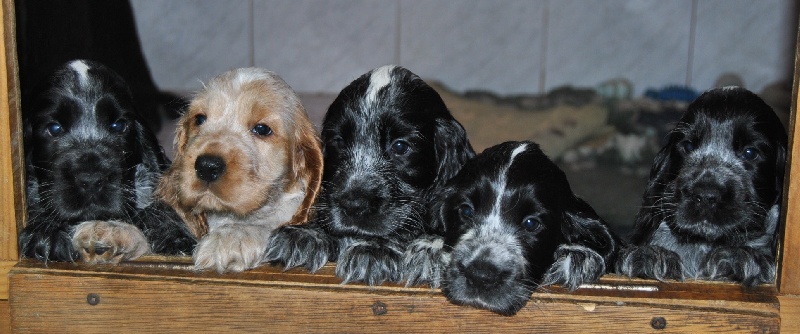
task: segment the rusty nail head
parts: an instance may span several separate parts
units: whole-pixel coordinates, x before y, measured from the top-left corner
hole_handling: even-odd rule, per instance
[[[387,307],[387,305],[379,301],[376,301],[372,306],[372,310],[374,315],[378,316],[386,314],[388,312]]]
[[[659,329],[657,330],[663,329],[666,327],[667,323],[665,318],[663,317],[653,317],[651,320],[650,324],[653,329]]]
[[[94,306],[100,303],[100,296],[97,294],[93,293],[89,293],[87,296],[87,303],[90,305]]]

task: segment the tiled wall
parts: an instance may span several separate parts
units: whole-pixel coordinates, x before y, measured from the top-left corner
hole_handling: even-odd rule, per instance
[[[212,76],[234,67],[259,66],[278,72],[298,91],[335,93],[356,77],[370,69],[388,63],[402,64],[424,78],[437,79],[458,90],[487,89],[502,93],[542,92],[564,84],[592,86],[609,79],[623,77],[633,81],[637,94],[649,87],[659,87],[669,84],[688,84],[698,89],[710,88],[720,75],[727,72],[739,73],[748,88],[759,92],[766,85],[791,78],[794,58],[794,44],[797,27],[797,0],[630,0],[388,0],[382,1],[360,0],[317,1],[313,0],[132,0],[144,51],[156,81],[163,89],[184,91],[197,89]]]

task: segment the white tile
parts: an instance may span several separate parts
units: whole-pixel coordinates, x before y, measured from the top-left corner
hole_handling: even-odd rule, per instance
[[[720,75],[729,72],[738,73],[742,78],[746,87],[757,92],[767,85],[780,80],[788,80],[792,77],[797,13],[792,0],[764,0],[760,1],[738,0],[699,0],[697,12],[698,21],[692,72],[694,86],[702,90],[713,87],[714,83]]]
[[[229,69],[249,65],[250,54],[249,15],[250,1],[182,0],[133,0],[132,5],[143,50],[154,79],[161,89],[187,91],[198,90],[201,86],[200,81],[206,82],[212,77]]]
[[[424,78],[431,78],[443,81],[452,88],[461,91],[468,89],[487,89],[501,93],[538,92],[539,87],[542,50],[544,1],[511,0],[489,1],[406,0],[401,2],[401,36],[400,63]]]
[[[254,30],[255,64],[278,72],[296,91],[309,92],[332,92],[337,93],[355,78],[375,67],[396,62],[397,7],[395,1],[378,1],[358,0],[326,1],[302,0],[293,1],[273,0],[256,0],[254,6]]]
[[[691,12],[691,0],[651,1],[608,0],[604,1],[559,0],[550,2],[548,41],[547,47],[546,86],[548,90],[558,86],[568,84],[592,87],[606,80],[623,77],[633,81],[636,94],[640,94],[649,87],[661,87],[667,84],[685,84],[687,75]]]

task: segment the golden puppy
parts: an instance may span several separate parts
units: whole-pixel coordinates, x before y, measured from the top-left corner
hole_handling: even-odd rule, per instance
[[[192,101],[186,113],[180,118],[175,141],[176,153],[175,161],[159,183],[159,195],[179,212],[200,241],[194,251],[193,257],[196,269],[214,269],[218,271],[242,271],[260,265],[271,231],[285,223],[294,224],[306,222],[321,182],[323,162],[319,139],[298,97],[280,77],[269,71],[256,68],[244,68],[230,71],[212,79]]]

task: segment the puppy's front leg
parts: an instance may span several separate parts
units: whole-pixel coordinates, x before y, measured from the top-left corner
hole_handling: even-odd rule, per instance
[[[596,251],[585,246],[570,244],[564,244],[559,246],[554,255],[555,261],[548,269],[543,278],[541,285],[548,285],[559,284],[571,291],[575,290],[585,283],[590,283],[595,281],[606,272],[606,266],[604,258]]]
[[[267,243],[272,230],[269,226],[260,225],[238,224],[223,224],[213,229],[201,239],[194,251],[193,258],[196,270],[202,270],[213,269],[220,273],[227,272],[239,272],[256,267],[263,262]]]
[[[403,268],[402,277],[406,282],[406,286],[410,286],[423,284],[427,284],[432,288],[440,288],[443,271],[449,261],[449,253],[444,251],[444,241],[443,237],[436,235],[423,235],[414,240],[408,247],[403,255],[402,268]]]
[[[324,231],[320,226],[313,223],[303,225],[286,225],[276,229],[269,240],[265,258],[265,262],[279,263],[284,265],[286,270],[300,266],[304,266],[312,273],[317,271],[328,262],[331,256],[334,261],[337,249],[335,240]]]
[[[659,246],[651,245],[643,245],[641,246],[630,246],[620,251],[618,258],[616,272],[630,277],[653,278],[662,281],[667,279],[684,280],[684,271],[681,259],[677,253]]]
[[[712,280],[730,280],[742,283],[744,285],[750,287],[763,283],[773,283],[775,279],[775,273],[776,269],[773,256],[749,247],[718,247],[710,252],[704,260],[702,277]]]
[[[21,255],[28,258],[34,258],[40,261],[60,261],[71,262],[77,260],[79,255],[72,244],[72,228],[65,222],[47,222],[34,219],[28,223],[20,233],[18,241]]]
[[[90,264],[110,263],[115,264],[121,261],[132,260],[150,252],[150,246],[141,230],[130,224],[121,221],[113,220],[107,221],[95,220],[81,223],[75,227],[72,242],[73,246],[79,253],[83,261]]]
[[[356,281],[364,282],[372,286],[381,284],[386,281],[395,282],[402,281],[402,258],[407,245],[401,241],[381,239],[369,239],[341,238],[340,243],[340,252],[336,267],[336,275],[343,279],[343,284]]]

